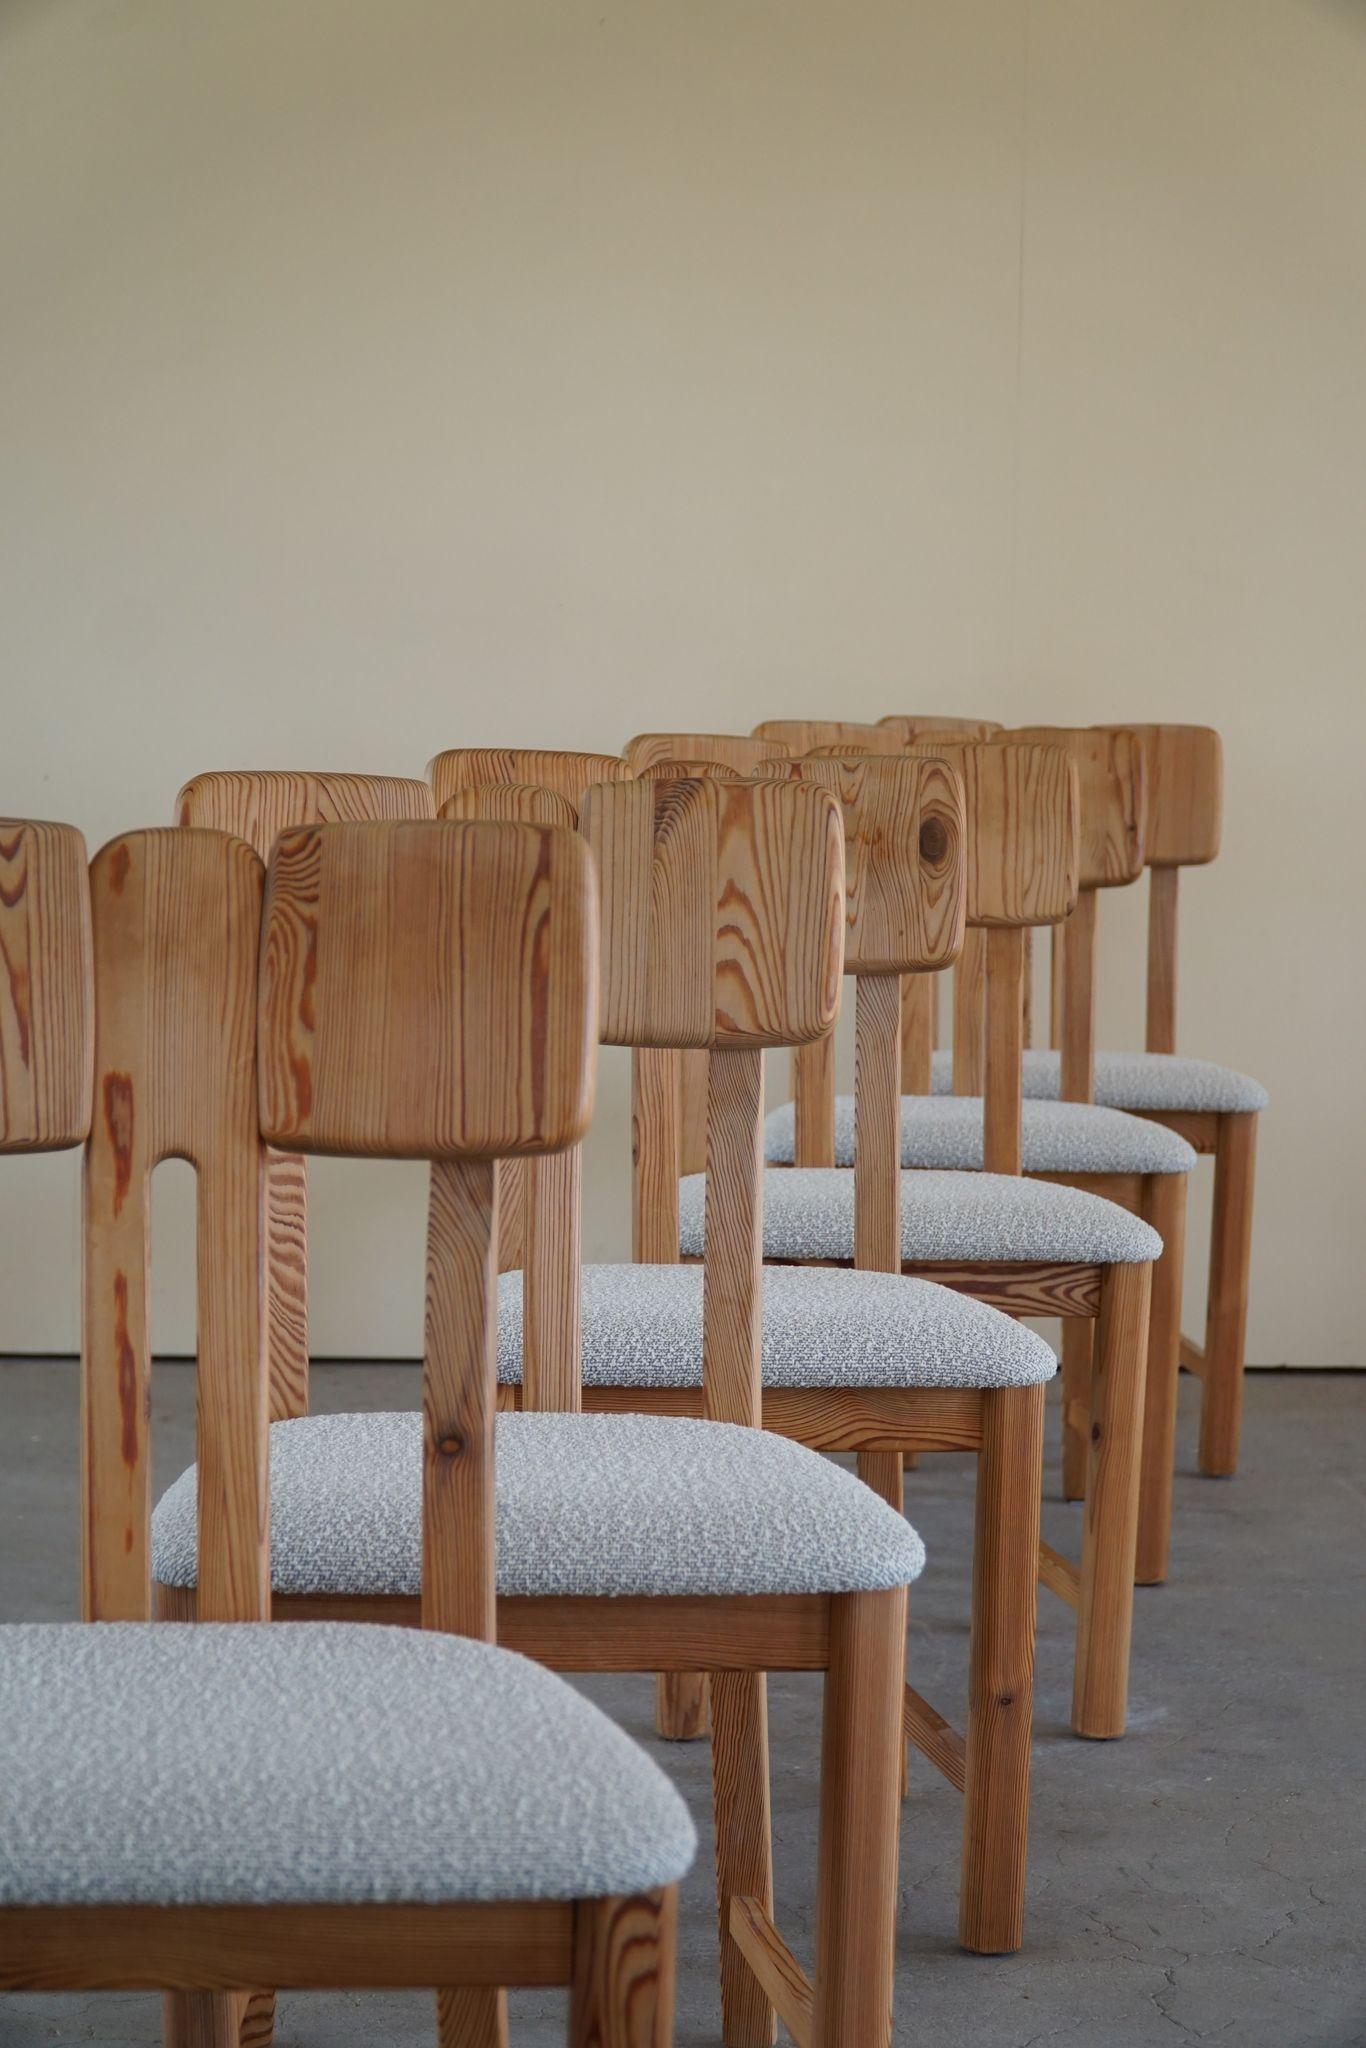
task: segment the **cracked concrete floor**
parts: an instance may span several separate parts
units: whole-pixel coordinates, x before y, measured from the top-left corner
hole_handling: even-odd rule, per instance
[[[896,2042],[980,2048],[1219,2041],[1237,2048],[1343,2048],[1366,2042],[1363,1784],[1366,1779],[1361,1466],[1366,1437],[1366,1376],[1265,1374],[1250,1378],[1243,1474],[1233,1482],[1201,1482],[1193,1471],[1194,1387],[1184,1382],[1173,1582],[1137,1595],[1130,1734],[1118,1745],[1081,1744],[1067,1734],[1070,1616],[1042,1594],[1028,1945],[1016,1958],[969,1959],[954,1948],[958,1802],[950,1787],[917,1760],[904,1821]],[[0,1618],[67,1618],[77,1612],[76,1371],[68,1363],[0,1364]],[[968,1460],[932,1459],[911,1479],[912,1514],[928,1542],[929,1566],[913,1597],[912,1669],[920,1688],[961,1717],[971,1496]],[[778,1677],[771,1682],[779,1919],[798,1953],[810,1955],[819,1682]],[[430,2001],[419,1995],[293,1996],[281,2002],[280,2048],[431,2048]],[[49,2042],[140,2048],[159,2041],[157,2001],[145,1997],[0,1997],[2,2048]],[[685,1895],[677,2048],[718,2042],[706,1846]],[[315,1371],[318,1409],[400,1407],[416,1401],[412,1368],[339,1366]],[[154,1405],[161,1480],[189,1459],[193,1388],[190,1369],[170,1364],[158,1370]],[[651,1686],[634,1678],[586,1687],[639,1738],[650,1739]],[[517,1997],[513,2007],[516,2048],[563,2042],[563,2002]],[[706,1750],[660,1749],[707,1832]],[[1057,1502],[1054,1460],[1044,1521],[1050,1541],[1075,1551],[1080,1513]]]

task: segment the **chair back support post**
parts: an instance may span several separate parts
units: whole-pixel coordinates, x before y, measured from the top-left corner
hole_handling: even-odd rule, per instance
[[[264,1158],[256,1127],[255,987],[263,866],[250,846],[219,831],[166,829],[124,835],[101,850],[90,867],[95,993],[95,1109],[85,1163],[83,1376],[83,1610],[90,1620],[134,1620],[150,1616],[150,1347],[148,1303],[150,1175],[168,1157],[187,1159],[197,1175],[198,1570],[199,1615],[217,1621],[261,1620],[269,1616],[267,1462],[268,1386],[263,1278]]]
[[[1174,1054],[1176,1050],[1176,1006],[1180,868],[1175,865],[1149,868],[1149,911],[1147,941],[1145,1048],[1152,1053]]]
[[[597,976],[596,903],[583,842],[562,827],[451,821],[435,823],[317,826],[282,836],[270,865],[260,969],[260,1115],[265,1138],[297,1152],[431,1160],[423,1372],[422,1625],[492,1638],[494,1622],[494,1481],[497,1159],[534,1157],[578,1144],[591,1112]]]

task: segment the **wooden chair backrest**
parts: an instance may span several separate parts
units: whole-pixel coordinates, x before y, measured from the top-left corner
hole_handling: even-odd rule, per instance
[[[439,823],[318,825],[282,835],[269,870],[260,959],[260,1111],[263,1136],[298,1153],[431,1159],[422,1404],[424,1423],[422,1620],[424,1625],[492,1639],[494,1632],[495,1162],[508,1156],[537,1157],[578,1143],[591,1116],[597,1029],[597,907],[590,860],[579,837],[559,827],[443,820]]]
[[[0,1152],[31,1152],[74,1147],[84,1141],[90,1125],[93,1024],[91,928],[86,851],[81,833],[66,824],[0,819],[0,1065]]]
[[[1099,889],[1129,885],[1143,870],[1147,811],[1147,787],[1143,743],[1131,729],[1119,727],[1069,728],[1034,727],[1003,737],[1065,746],[1078,772],[1082,843],[1079,902],[1065,927],[1055,926],[1052,936],[1051,1035],[1061,1057],[1063,1099],[1089,1101],[1093,1097],[1097,895]]]
[[[222,831],[248,842],[265,862],[282,830],[319,823],[414,820],[435,816],[431,787],[420,779],[366,774],[257,770],[209,772],[193,777],[180,791],[175,814],[180,825]],[[306,1414],[309,1402],[308,1239],[308,1179],[305,1161],[294,1155],[272,1152],[267,1161],[267,1322],[271,1369],[271,1419],[287,1419]]]
[[[662,1049],[705,1048],[709,1054],[703,1357],[704,1411],[712,1419],[758,1425],[760,1417],[762,1186],[762,1054],[765,1048],[803,1044],[824,1036],[835,1024],[843,966],[844,850],[839,804],[828,790],[813,786],[700,779],[593,788],[584,799],[581,828],[596,860],[602,903],[603,982],[601,1028],[604,1042]],[[677,1194],[674,1182],[673,1231],[677,1243]]]
[[[879,724],[895,732],[904,745],[952,732],[963,739],[985,739],[1002,730],[1000,722],[943,715],[908,715],[892,714],[880,719]]]
[[[623,752],[633,772],[640,776],[658,763],[666,761],[699,761],[714,763],[747,777],[765,760],[784,756],[788,750],[782,742],[749,735],[685,732],[639,734],[629,740]]]
[[[438,753],[429,764],[428,773],[438,811],[462,786],[507,783],[549,789],[577,806],[587,788],[596,783],[631,779],[631,767],[622,757],[567,750],[519,748],[460,748]]]
[[[720,762],[709,760],[659,759],[636,771],[640,780],[681,780],[709,778],[725,781],[749,780],[753,770],[740,771]]]
[[[985,1095],[985,1165],[990,1172],[1020,1172],[1025,934],[1035,926],[1059,923],[1073,911],[1080,894],[1080,794],[1076,766],[1064,747],[1003,739],[951,746],[940,740],[933,745],[962,775],[966,809],[968,931],[954,977],[954,1089],[958,1094]],[[928,1022],[916,1017],[917,1037],[907,1058],[928,1081]]]
[[[754,730],[756,736],[781,743],[794,755],[806,754],[816,747],[831,746],[843,747],[856,746],[875,752],[897,753],[901,751],[901,742],[895,734],[872,722],[832,720],[776,719],[761,722]]]
[[[1137,724],[1129,728],[1138,738],[1144,750],[1148,794],[1146,852],[1149,875],[1148,949],[1145,1046],[1149,1052],[1176,1052],[1178,897],[1180,867],[1210,862],[1218,855],[1222,826],[1223,782],[1221,735],[1207,727],[1166,724]]]
[[[855,1263],[862,1268],[899,1270],[901,976],[929,974],[950,966],[961,948],[964,930],[966,858],[963,787],[957,771],[942,760],[859,756],[842,760],[816,755],[775,767],[770,773],[828,788],[840,800],[845,834],[846,884],[845,969],[857,978],[855,1029]],[[802,1164],[833,1161],[835,1081],[832,1038],[828,1036],[794,1057],[796,1156]]]
[[[263,1264],[264,1157],[257,1129],[255,1019],[263,866],[252,847],[222,832],[171,827],[122,835],[99,851],[90,868],[95,1003],[94,1112],[85,1160],[84,1251],[82,1562],[85,1617],[103,1621],[150,1619],[150,1349],[148,1314],[151,1172],[163,1159],[187,1159],[197,1175],[198,1612],[214,1621],[264,1620],[269,1614],[267,1455],[268,1401]]]

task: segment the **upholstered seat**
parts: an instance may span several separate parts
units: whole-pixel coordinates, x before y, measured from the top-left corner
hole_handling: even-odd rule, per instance
[[[1089,1104],[1032,1099],[1023,1103],[1022,1124],[1023,1171],[1048,1174],[1183,1173],[1194,1170],[1197,1154],[1181,1137],[1157,1122]],[[978,1170],[983,1160],[983,1098],[950,1096],[902,1098],[901,1165],[906,1168]],[[794,1106],[790,1101],[771,1112],[765,1124],[765,1155],[770,1164],[789,1165],[794,1157]],[[854,1164],[854,1098],[840,1095],[835,1104],[835,1164]]]
[[[1269,1095],[1254,1078],[1208,1061],[1159,1053],[1098,1051],[1095,1056],[1095,1100],[1098,1105],[1121,1111],[1258,1112],[1268,1107]],[[1060,1053],[1042,1048],[1025,1051],[1023,1069],[1024,1094],[1029,1099],[1057,1099],[1060,1088]],[[932,1087],[937,1096],[952,1092],[952,1055],[948,1050],[934,1053]]]
[[[558,1596],[789,1594],[883,1589],[914,1581],[924,1564],[923,1547],[913,1528],[853,1476],[801,1445],[752,1429],[682,1419],[537,1413],[500,1416],[497,1424],[496,1561],[500,1594]],[[271,1433],[271,1551],[274,1588],[282,1594],[414,1594],[420,1586],[421,1419],[411,1413],[308,1417],[276,1424]],[[153,1521],[154,1573],[161,1582],[181,1587],[195,1583],[195,1473],[191,1467],[159,1502]]]
[[[1143,1263],[1161,1256],[1162,1240],[1149,1225],[1113,1203],[1085,1192],[1039,1180],[974,1172],[915,1171],[901,1175],[902,1257],[909,1262],[987,1261],[992,1262]],[[767,1260],[852,1260],[854,1239],[854,1177],[851,1168],[770,1168],[764,1174],[763,1251]],[[704,1179],[694,1174],[680,1182],[680,1250],[685,1257],[701,1255],[703,1235]]]
[[[7,1626],[0,1639],[0,1905],[382,1903],[569,1898],[631,1892],[676,1880],[691,1862],[696,1838],[684,1804],[657,1766],[603,1714],[553,1673],[512,1653],[457,1637],[369,1626],[309,1625],[48,1624]]]
[[[943,1387],[962,1388],[1020,1386],[1049,1380],[1057,1367],[1054,1354],[1042,1338],[989,1306],[933,1283],[897,1275],[797,1267],[765,1269],[761,1360],[765,1386],[774,1388]],[[698,1387],[702,1378],[702,1269],[692,1265],[597,1265],[584,1268],[582,1280],[583,1377],[586,1385],[650,1388]],[[499,1377],[507,1384],[522,1378],[522,1274],[510,1271],[499,1279]]]

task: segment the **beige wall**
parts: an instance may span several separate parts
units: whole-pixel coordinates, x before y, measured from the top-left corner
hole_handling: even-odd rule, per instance
[[[1224,858],[1185,891],[1183,1045],[1260,1073],[1276,1098],[1265,1124],[1251,1355],[1259,1362],[1361,1362],[1363,936],[1359,845],[1366,692],[1366,11],[1327,0],[631,0],[438,0],[9,0],[0,15],[0,643],[5,693],[0,808],[77,820],[95,844],[120,827],[162,821],[189,772],[250,763],[419,771],[437,746],[502,739],[614,748],[633,730],[678,721],[743,729],[763,714],[973,709],[1008,719],[1188,718],[1223,728],[1230,790]],[[421,1175],[330,1166],[319,1173],[315,1345],[325,1353],[416,1349]],[[75,1167],[8,1162],[0,1179],[0,1349],[74,1345]],[[588,1239],[597,1253],[624,1246],[623,1065],[607,1073]],[[1141,890],[1107,904],[1108,1036],[1135,1028]],[[157,1340],[189,1347],[182,1185],[164,1201]]]

